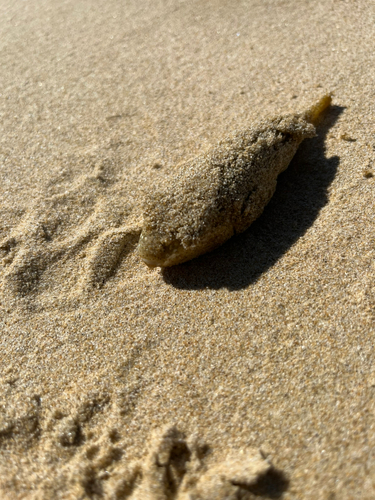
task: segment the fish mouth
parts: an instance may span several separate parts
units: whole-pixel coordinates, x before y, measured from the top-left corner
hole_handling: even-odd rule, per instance
[[[146,265],[150,268],[161,267],[170,267],[180,262],[174,262],[173,258],[161,261],[161,260],[145,257],[141,255],[141,258]]]
[[[146,233],[142,233],[137,248],[137,252],[138,254],[148,267],[152,268],[157,267],[169,267],[180,263],[183,252],[183,248],[181,243],[178,239],[166,243],[162,243],[159,238],[147,232]]]
[[[157,267],[169,267],[181,264],[213,250],[230,238],[234,233],[233,225],[227,225],[222,227],[218,236],[215,232],[210,231],[195,244],[184,246],[178,238],[174,237],[163,239],[156,233],[146,231],[142,232],[137,249],[138,254],[148,267],[152,268]]]
[[[153,260],[148,259],[143,257],[141,257],[142,261],[150,268],[152,269],[156,267],[162,267],[160,263],[160,262]]]

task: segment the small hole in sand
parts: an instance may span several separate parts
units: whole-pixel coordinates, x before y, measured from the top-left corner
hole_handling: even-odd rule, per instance
[[[109,433],[109,438],[112,443],[115,443],[119,441],[121,437],[119,433],[116,429],[112,429]]]
[[[363,172],[363,176],[368,179],[374,177],[374,172],[372,170],[368,169],[367,169]]]
[[[98,454],[99,450],[99,446],[95,445],[94,445],[87,449],[86,454],[87,458],[90,460],[91,460]]]

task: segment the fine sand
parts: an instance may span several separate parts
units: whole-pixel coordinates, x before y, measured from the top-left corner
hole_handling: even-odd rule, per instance
[[[279,498],[287,500],[371,500],[375,498],[375,217],[375,3],[362,0],[125,0],[2,0],[0,7],[0,343],[0,499],[235,500]],[[258,120],[305,110],[328,91],[334,98],[317,127],[317,137],[304,140],[287,170],[279,178],[276,191],[263,213],[249,229],[214,251],[183,264],[165,269],[146,267],[135,251],[142,227],[142,205],[152,191],[168,185],[183,163],[208,150],[231,131],[246,129]]]

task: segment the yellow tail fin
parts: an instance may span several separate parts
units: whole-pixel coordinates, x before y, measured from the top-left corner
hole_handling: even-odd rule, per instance
[[[315,124],[323,111],[331,104],[332,99],[332,95],[330,94],[326,94],[314,105],[304,113],[304,118],[309,122]]]

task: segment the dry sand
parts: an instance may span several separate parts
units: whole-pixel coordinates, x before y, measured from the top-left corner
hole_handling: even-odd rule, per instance
[[[0,498],[5,499],[68,499],[209,500],[269,498],[342,500],[375,498],[375,366],[374,362],[375,304],[375,194],[375,3],[362,0],[141,1],[87,0],[2,0],[0,8],[0,149],[1,343]],[[276,114],[303,110],[325,91],[334,91],[333,105],[318,128],[318,137],[304,141],[287,171],[280,177],[276,193],[260,218],[245,232],[211,253],[168,270],[148,269],[134,252],[141,228],[141,205],[148,192],[168,181],[180,164],[220,140],[227,132]]]

